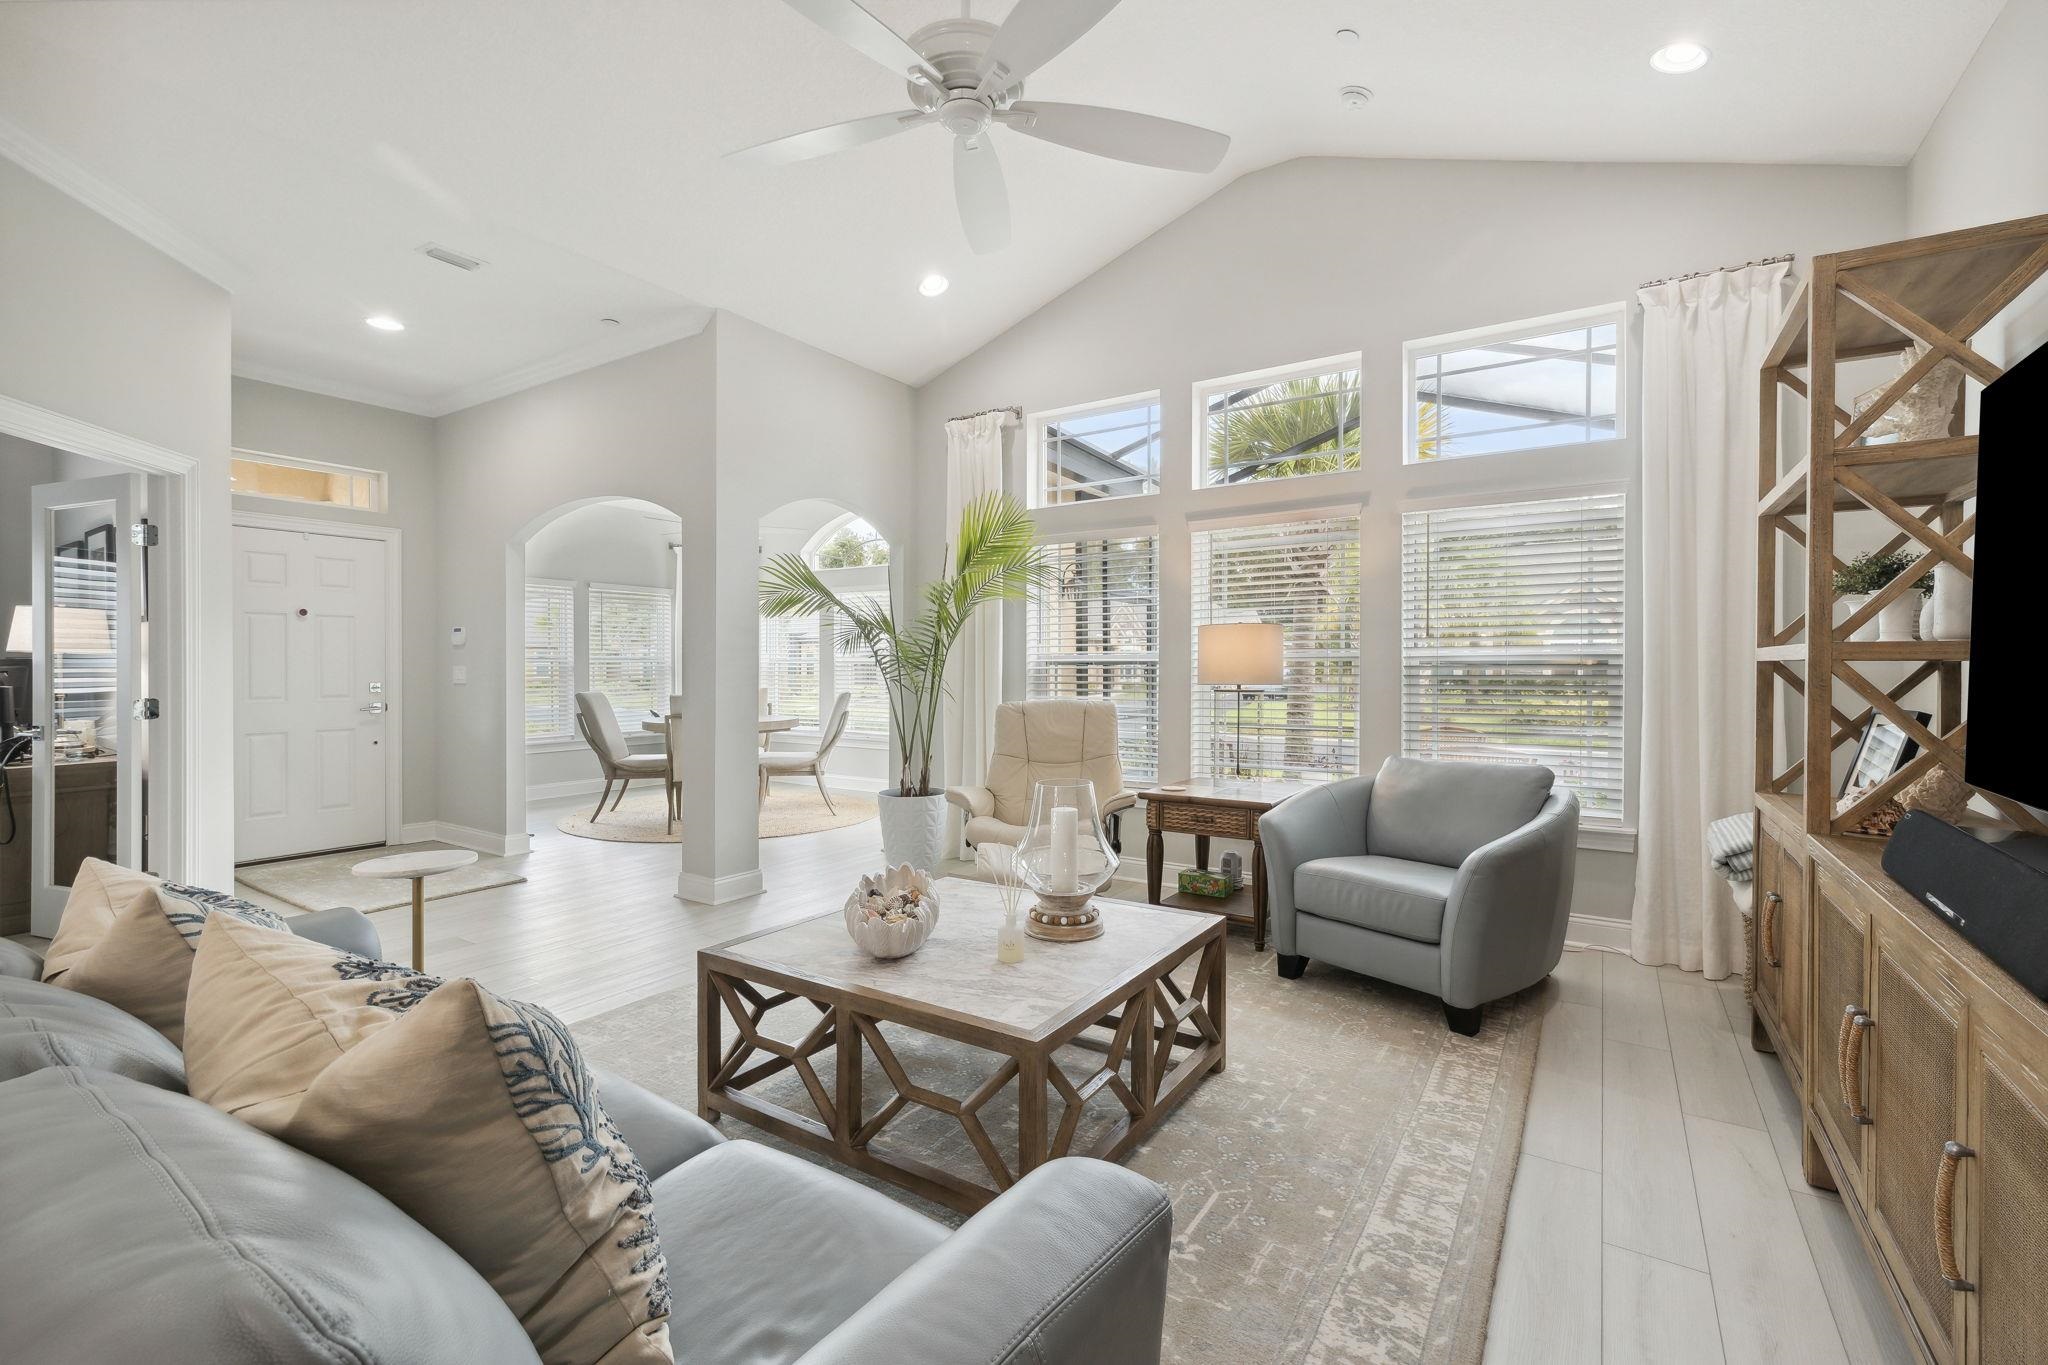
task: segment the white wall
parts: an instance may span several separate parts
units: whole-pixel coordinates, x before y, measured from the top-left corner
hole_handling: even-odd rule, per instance
[[[173,548],[196,559],[197,601],[184,606],[198,615],[200,655],[207,660],[232,658],[228,521],[230,306],[227,293],[19,166],[0,158],[0,395],[175,451],[199,463],[183,494],[193,500],[200,528],[198,544]],[[191,752],[172,754],[174,729],[166,733],[165,758],[187,764],[199,779],[197,804],[175,812],[183,830],[155,855],[165,869],[194,882],[226,887],[232,879],[233,739],[229,711],[173,694],[166,699],[196,721]],[[183,676],[181,643],[167,641],[161,664],[170,677]]]
[[[58,451],[0,432],[0,644],[4,644],[4,637],[13,607],[30,604],[34,577],[30,546],[34,519],[31,504],[31,488],[58,479]]]
[[[1916,236],[2048,212],[2048,0],[2008,0],[1908,167],[1908,233]]]
[[[1631,475],[1635,445],[1402,466],[1401,346],[1406,340],[1625,300],[1646,280],[1787,252],[1810,253],[1891,240],[1904,231],[1905,172],[1892,168],[1502,163],[1302,159],[1245,176],[935,379],[917,394],[918,522],[933,530],[911,547],[915,582],[934,574],[943,501],[944,421],[952,416],[1012,403],[1032,412],[1155,389],[1162,395],[1165,492],[1143,502],[1105,502],[1061,514],[1060,525],[1114,527],[1154,516],[1162,529],[1162,769],[1185,769],[1190,688],[1187,523],[1215,502],[1192,488],[1192,385],[1218,377],[1353,351],[1364,353],[1363,468],[1358,473],[1244,491],[1246,501],[1281,507],[1310,499],[1362,507],[1365,640],[1362,757],[1368,772],[1398,746],[1398,543],[1401,506],[1412,499],[1500,496]],[[1586,852],[1580,859],[1576,910],[1621,918],[1630,911],[1633,858],[1626,854]]]
[[[679,531],[675,517],[645,503],[601,503],[576,509],[547,525],[527,543],[525,576],[575,583],[576,691],[590,690],[587,659],[589,585],[594,582],[671,589],[675,577],[672,545]],[[603,785],[601,769],[587,745],[579,738],[527,746],[527,788],[530,798],[599,791]],[[661,752],[661,737],[628,726],[628,745],[642,752]]]
[[[433,422],[428,418],[238,377],[232,380],[232,431],[235,448],[379,470],[387,475],[387,512],[376,512],[239,495],[232,497],[235,510],[365,525],[398,527],[402,534],[400,571],[403,614],[403,692],[398,704],[404,742],[403,817],[408,823],[433,820],[436,806],[437,554],[437,485]]]

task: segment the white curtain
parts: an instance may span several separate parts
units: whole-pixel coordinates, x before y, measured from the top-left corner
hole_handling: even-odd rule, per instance
[[[1002,614],[984,607],[966,624],[947,666],[948,692],[942,712],[941,740],[943,784],[948,787],[984,785],[992,746],[996,708],[1002,700]],[[947,422],[946,561],[941,571],[950,574],[962,509],[976,498],[1003,489],[1004,443],[1008,412],[995,411]],[[963,851],[960,812],[949,806],[950,844],[957,853]]]
[[[1638,543],[1643,547],[1641,748],[1632,955],[1646,965],[1674,964],[1719,980],[1742,968],[1742,924],[1726,884],[1712,872],[1704,838],[1709,821],[1747,809],[1752,801],[1755,616],[1755,509],[1759,484],[1758,373],[1790,300],[1790,267],[1774,262],[1644,288],[1642,475],[1637,517]]]

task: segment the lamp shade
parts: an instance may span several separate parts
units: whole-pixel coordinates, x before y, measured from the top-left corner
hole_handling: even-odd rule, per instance
[[[1235,623],[1198,626],[1198,684],[1237,686],[1275,686],[1284,682],[1284,634],[1281,625],[1262,623]]]
[[[28,605],[15,605],[12,610],[5,648],[7,653],[27,654],[32,652],[33,644],[32,608]]]
[[[115,650],[108,613],[104,609],[64,607],[53,608],[54,649],[59,653],[78,654],[109,654]],[[33,652],[33,608],[27,605],[15,605],[12,610],[5,648],[8,653],[26,654]]]

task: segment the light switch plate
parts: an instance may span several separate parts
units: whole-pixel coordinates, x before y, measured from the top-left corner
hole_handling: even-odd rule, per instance
[[[453,665],[451,671],[451,684],[456,685],[465,685],[467,681],[467,670],[465,665]]]

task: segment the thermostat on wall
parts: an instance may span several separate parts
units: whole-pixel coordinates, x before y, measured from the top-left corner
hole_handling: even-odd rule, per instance
[[[465,629],[460,626],[451,627],[450,633],[451,647],[460,648],[465,645]]]

